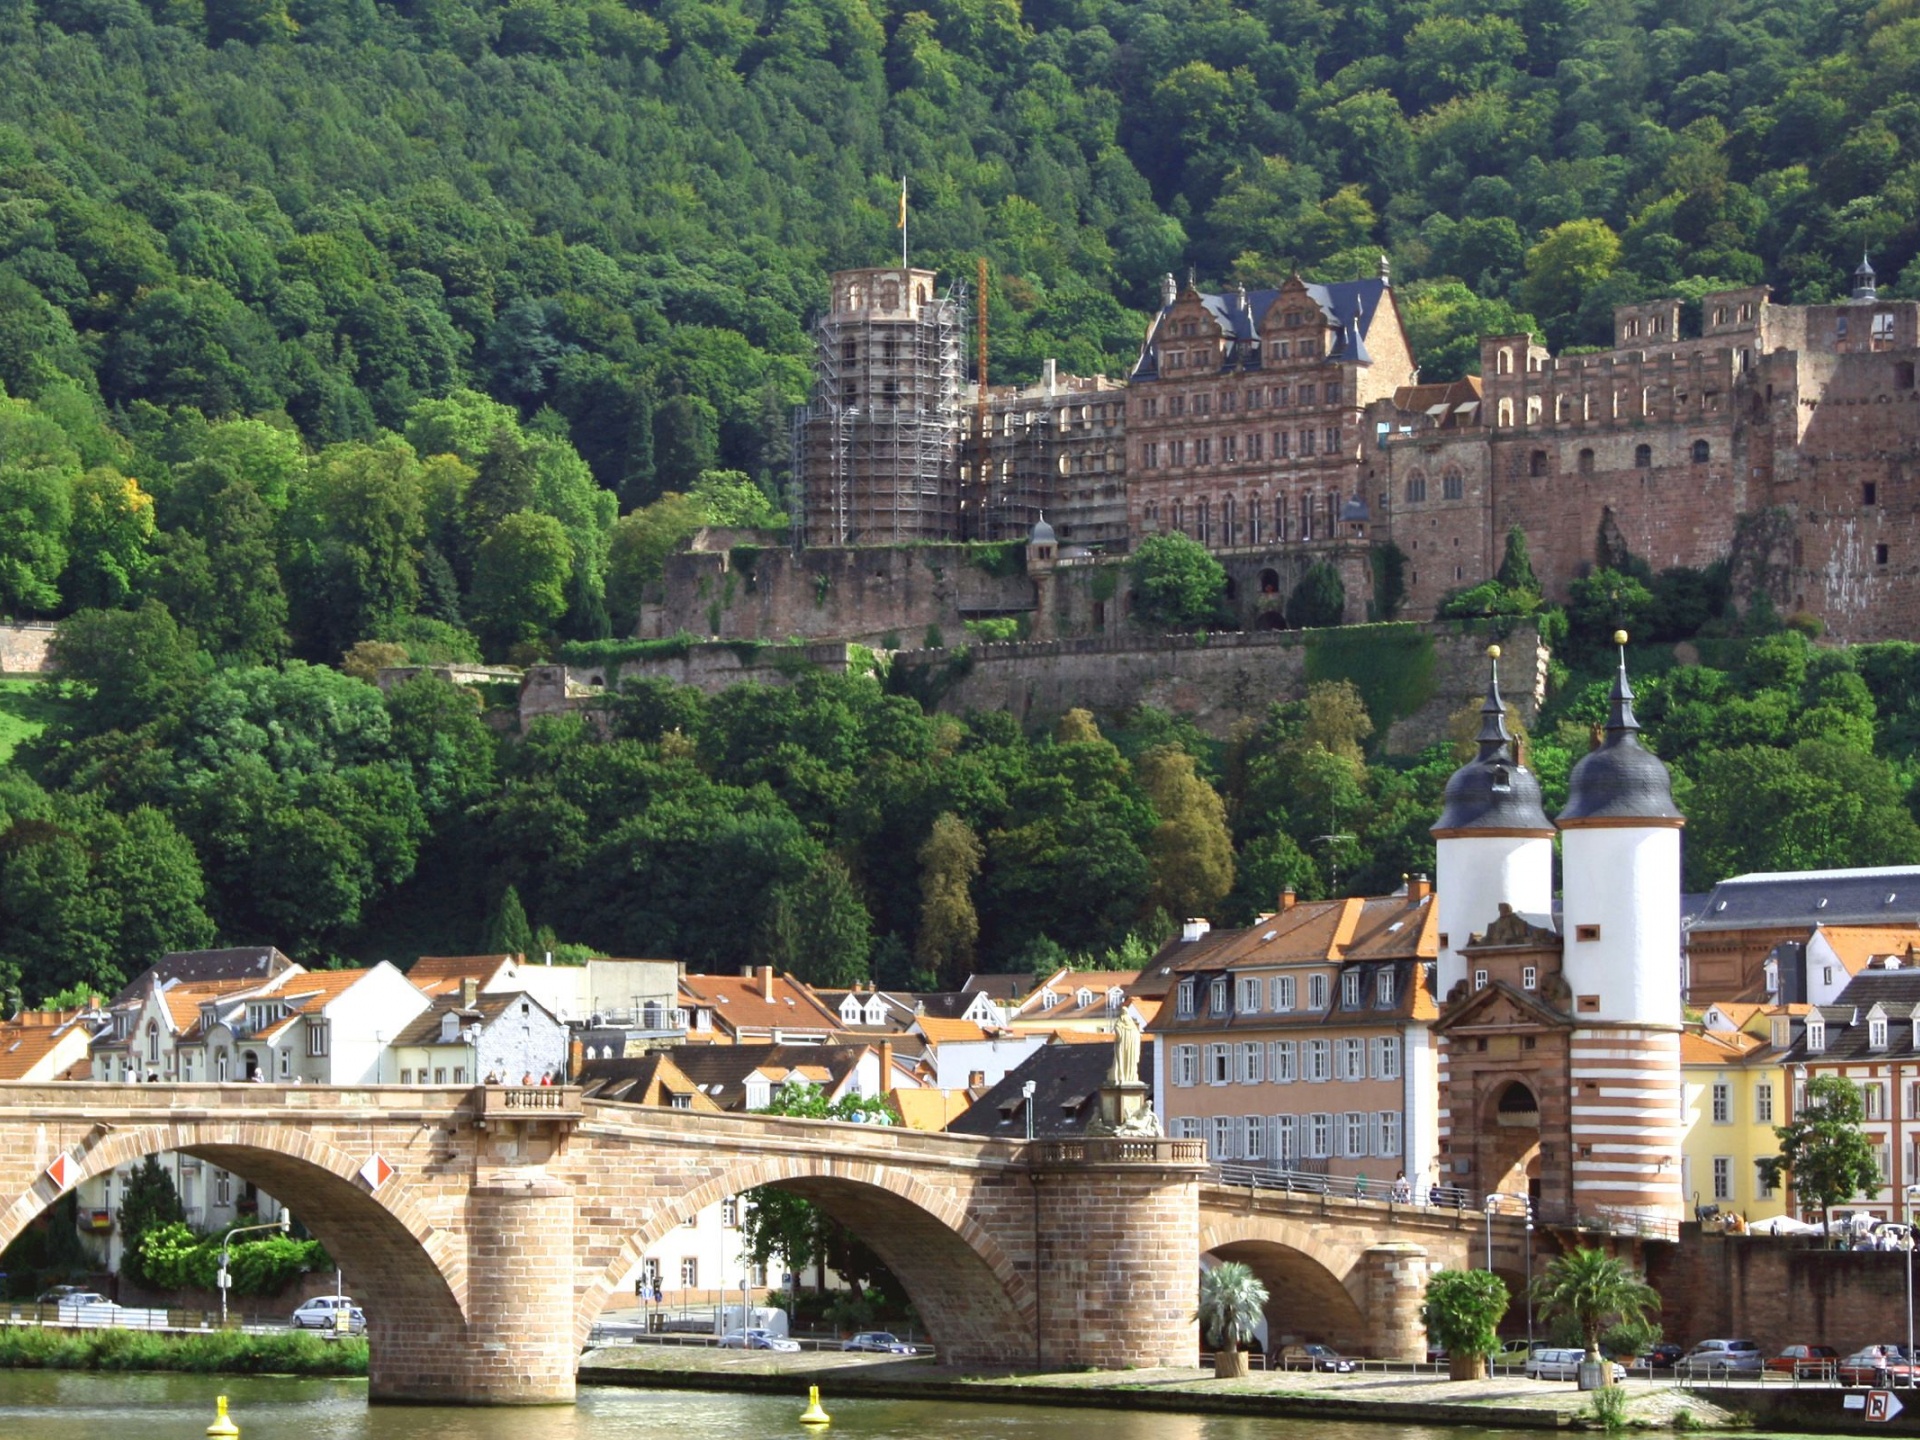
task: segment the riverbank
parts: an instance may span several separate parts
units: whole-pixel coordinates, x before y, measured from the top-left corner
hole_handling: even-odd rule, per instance
[[[964,1373],[925,1360],[825,1353],[786,1354],[640,1345],[592,1349],[581,1359],[581,1383],[793,1395],[816,1383],[826,1398],[840,1396],[1293,1417],[1308,1419],[1548,1430],[1597,1425],[1590,1397],[1570,1385],[1509,1378],[1454,1383],[1433,1374],[1257,1372],[1239,1380],[1216,1380],[1210,1370],[1182,1368],[991,1375]],[[1638,1429],[1712,1429],[1732,1427],[1738,1418],[1696,1392],[1681,1390],[1667,1382],[1633,1379],[1626,1386],[1625,1424]]]
[[[23,1326],[0,1328],[0,1368],[126,1372],[363,1377],[367,1374],[368,1346],[362,1338],[324,1339],[306,1332],[251,1333],[236,1331],[177,1333],[108,1329],[77,1330]]]

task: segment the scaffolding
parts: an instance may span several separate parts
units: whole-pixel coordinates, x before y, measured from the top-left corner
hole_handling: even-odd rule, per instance
[[[809,547],[960,540],[967,530],[960,490],[961,399],[965,336],[963,287],[936,296],[934,272],[907,268],[838,272],[833,278],[833,305],[815,327],[816,359],[813,398],[794,418],[795,536]]]

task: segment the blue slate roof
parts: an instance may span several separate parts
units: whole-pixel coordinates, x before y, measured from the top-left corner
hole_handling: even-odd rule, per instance
[[[1732,877],[1716,886],[1687,928],[1699,931],[1832,925],[1920,925],[1920,867],[1902,866],[1796,872],[1764,872]]]
[[[1337,328],[1338,335],[1326,358],[1330,361],[1371,364],[1365,341],[1388,285],[1383,279],[1375,278],[1324,285],[1309,283],[1304,286],[1309,297],[1318,305],[1327,323]],[[1282,327],[1266,325],[1268,314],[1283,293],[1279,288],[1244,291],[1245,306],[1241,305],[1242,291],[1201,292],[1201,300],[1229,341],[1244,342],[1281,335]],[[1158,316],[1153,333],[1133,373],[1135,378],[1157,378]]]

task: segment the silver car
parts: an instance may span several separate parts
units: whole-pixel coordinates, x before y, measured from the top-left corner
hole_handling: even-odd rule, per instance
[[[1731,1374],[1759,1374],[1764,1368],[1764,1356],[1756,1341],[1748,1339],[1710,1339],[1699,1342],[1675,1363],[1675,1373],[1690,1376],[1721,1376]]]
[[[291,1328],[337,1334],[341,1332],[340,1317],[345,1315],[347,1332],[356,1335],[365,1334],[366,1322],[363,1311],[347,1296],[331,1295],[311,1298],[299,1306],[290,1317]]]

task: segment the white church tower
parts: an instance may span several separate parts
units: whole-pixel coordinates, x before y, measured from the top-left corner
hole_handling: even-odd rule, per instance
[[[1682,1132],[1679,1038],[1681,1027],[1681,816],[1666,766],[1639,743],[1624,655],[1625,632],[1615,632],[1621,650],[1604,742],[1572,767],[1567,804],[1557,818],[1563,853],[1562,969],[1574,1023],[1569,1077],[1573,1093],[1574,1194],[1579,1203],[1681,1216],[1683,1205],[1679,1160]]]
[[[1455,772],[1445,788],[1442,814],[1430,831],[1436,838],[1436,880],[1438,943],[1435,996],[1443,1005],[1457,984],[1470,978],[1462,951],[1474,930],[1483,931],[1498,916],[1501,903],[1542,925],[1550,925],[1553,890],[1553,826],[1543,811],[1540,781],[1525,767],[1506,724],[1498,674],[1499,646],[1491,646],[1489,680],[1477,742],[1479,754]]]

